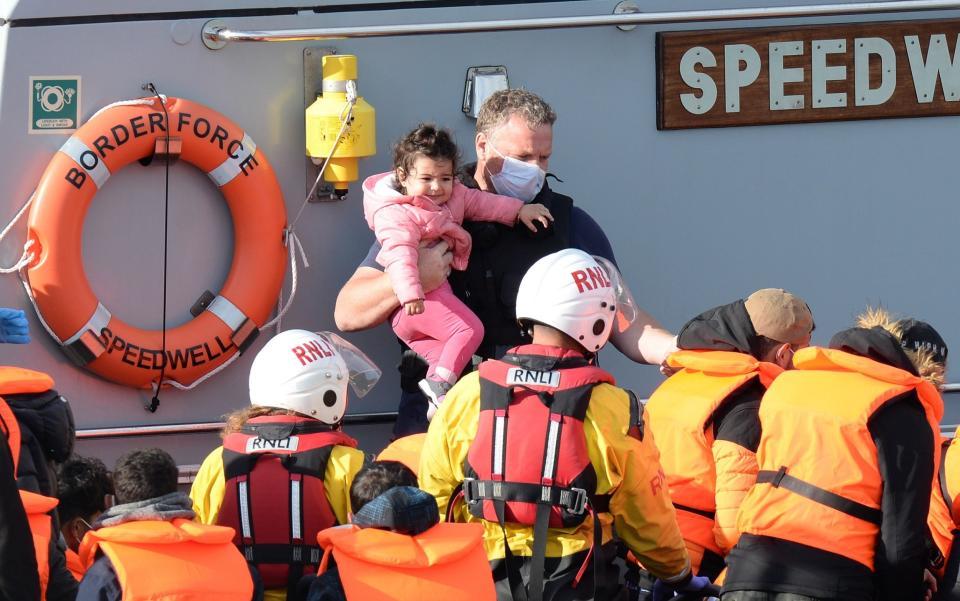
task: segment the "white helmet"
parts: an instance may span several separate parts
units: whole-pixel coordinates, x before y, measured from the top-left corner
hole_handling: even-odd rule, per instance
[[[380,371],[361,351],[335,334],[327,332],[316,333],[304,330],[287,330],[275,336],[257,354],[251,367],[249,381],[250,400],[252,405],[289,409],[331,425],[339,423],[346,411],[348,402],[347,385],[352,384],[356,393],[362,397],[379,379]]]
[[[591,255],[576,249],[567,249],[543,257],[530,267],[520,283],[516,305],[517,321],[529,320],[550,326],[568,335],[590,352],[597,352],[608,340],[616,313],[616,294],[609,275]]]

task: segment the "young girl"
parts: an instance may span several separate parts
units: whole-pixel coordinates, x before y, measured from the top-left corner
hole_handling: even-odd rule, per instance
[[[394,148],[394,171],[368,177],[363,184],[365,217],[382,248],[376,259],[388,273],[401,306],[391,320],[396,335],[428,361],[429,369],[420,386],[431,402],[430,418],[483,339],[483,324],[453,293],[448,281],[426,295],[419,280],[418,249],[422,240],[441,240],[447,241],[453,256],[452,269],[465,270],[471,248],[471,236],[460,226],[464,220],[499,222],[511,226],[520,221],[536,232],[535,221],[547,226],[552,217],[546,207],[465,187],[455,178],[458,150],[449,133],[432,125],[421,124],[402,139]]]

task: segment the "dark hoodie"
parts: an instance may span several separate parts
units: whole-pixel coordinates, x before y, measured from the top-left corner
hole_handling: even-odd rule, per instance
[[[52,497],[57,497],[55,463],[66,461],[72,451],[75,439],[75,429],[73,415],[69,404],[55,389],[37,393],[9,394],[4,397],[18,421],[21,434],[21,443],[17,473],[17,484],[20,489]],[[77,582],[66,566],[65,552],[66,548],[59,537],[60,525],[56,512],[52,512],[52,533],[49,554],[49,580],[45,597],[47,601],[73,601],[77,592]]]
[[[875,560],[875,574],[857,561],[822,550],[777,538],[744,534],[727,559],[729,570],[724,586],[725,591],[743,590],[800,594],[826,600],[849,601],[911,601],[921,599],[923,594],[922,574],[928,556],[924,540],[932,479],[934,438],[916,393],[911,391],[891,400],[872,416],[867,426],[877,449],[879,470],[883,483],[881,505],[882,519]],[[880,327],[869,329],[855,328],[839,332],[832,340],[829,347],[862,356],[917,374],[915,369],[894,337]]]
[[[759,338],[754,329],[742,299],[706,311],[685,324],[678,335],[678,348],[685,350],[704,350],[737,352],[757,357],[759,353]],[[760,401],[765,390],[758,378],[754,378],[728,396],[711,418],[715,440],[727,440],[755,453],[758,447],[761,433],[759,414]]]

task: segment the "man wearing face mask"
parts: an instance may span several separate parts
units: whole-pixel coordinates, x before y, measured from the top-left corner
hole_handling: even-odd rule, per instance
[[[552,191],[545,178],[552,149],[555,112],[541,97],[522,89],[497,91],[486,100],[477,118],[475,145],[477,162],[465,165],[457,176],[465,186],[511,196],[546,206],[554,217],[552,226],[535,233],[492,223],[463,223],[474,240],[467,271],[450,274],[450,255],[444,243],[420,250],[420,276],[425,292],[440,286],[449,275],[454,292],[478,315],[485,327],[485,337],[477,353],[484,358],[499,357],[508,348],[528,342],[516,324],[515,303],[519,283],[527,269],[540,258],[566,248],[575,248],[616,263],[610,243],[600,226],[569,197]],[[375,259],[381,248],[375,241],[366,258],[340,292],[335,309],[336,326],[345,331],[363,330],[381,324],[400,306],[389,279]],[[611,340],[620,351],[637,362],[660,364],[675,347],[675,338],[644,312],[634,307],[634,319],[628,331],[615,333]],[[401,384],[403,388],[395,434],[399,436],[426,431],[426,400],[415,384],[424,376],[416,370],[418,364],[408,352],[401,364]]]

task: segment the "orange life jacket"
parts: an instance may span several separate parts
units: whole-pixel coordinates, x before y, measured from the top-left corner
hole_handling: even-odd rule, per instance
[[[933,385],[903,370],[839,350],[813,347],[798,351],[794,357],[795,370],[784,372],[769,388],[760,407],[762,434],[757,456],[760,469],[756,484],[749,492],[741,506],[737,525],[742,532],[784,539],[844,556],[873,569],[875,550],[882,517],[880,507],[883,483],[879,471],[877,451],[867,425],[872,415],[892,399],[915,389],[936,440],[943,409],[941,398]],[[930,458],[938,465],[939,455]]]
[[[744,353],[721,351],[679,351],[669,356],[668,365],[681,370],[662,383],[653,393],[646,405],[651,430],[661,454],[660,458],[673,503],[677,510],[677,520],[684,539],[721,556],[726,554],[719,546],[713,533],[716,505],[716,472],[711,448],[714,441],[713,430],[710,426],[713,414],[729,396],[757,377],[766,388],[783,370],[779,366],[761,361]]]
[[[319,573],[326,571],[330,555],[334,556],[347,601],[425,601],[432,600],[455,601],[495,601],[496,596],[492,574],[483,545],[483,526],[479,523],[459,524],[441,523],[420,534],[411,536],[374,528],[361,529],[352,525],[331,528],[318,533],[318,542],[325,550]]]
[[[45,599],[45,595],[49,580],[49,549],[52,533],[52,519],[49,513],[59,504],[57,499],[21,490],[20,495],[27,517],[34,543],[41,590],[41,599]],[[0,366],[0,395],[44,392],[53,388],[54,382],[50,376],[44,373],[28,369],[9,366]],[[18,467],[21,441],[20,428],[12,411],[5,401],[0,397],[0,428],[6,437],[12,455],[14,475]]]
[[[59,501],[55,498],[48,497],[27,491],[21,490],[19,493],[25,509],[34,543],[36,558],[38,567],[41,590],[41,600],[46,599],[45,595],[49,580],[49,550],[52,533],[52,518],[49,512],[55,508]]]
[[[67,568],[73,576],[78,582],[82,580],[87,568],[83,563],[77,553],[68,548],[65,552],[66,564]]]
[[[960,466],[957,449],[960,449],[960,441],[943,438],[940,442],[940,462],[939,471],[935,474],[931,494],[930,508],[928,518],[928,526],[937,550],[932,556],[929,567],[940,580],[945,574],[946,563],[952,552],[956,536],[960,531],[960,521],[952,508],[960,506],[956,499],[960,475]]]
[[[11,394],[23,394],[44,392],[53,388],[55,382],[48,374],[28,369],[9,366],[0,366],[0,396]],[[7,403],[0,398],[0,429],[6,435],[13,459],[15,474],[18,465],[21,442],[21,433],[15,417]]]
[[[184,519],[175,519],[171,521],[135,521],[89,531],[82,541],[79,554],[84,565],[90,565],[94,560],[98,549],[108,557],[117,575],[124,601],[245,601],[252,598],[253,584],[245,558],[233,544],[234,530],[228,527],[205,525]]]
[[[426,436],[426,432],[405,436],[397,439],[389,444],[377,457],[377,461],[394,461],[402,463],[416,474],[419,474],[419,465],[420,457]]]

